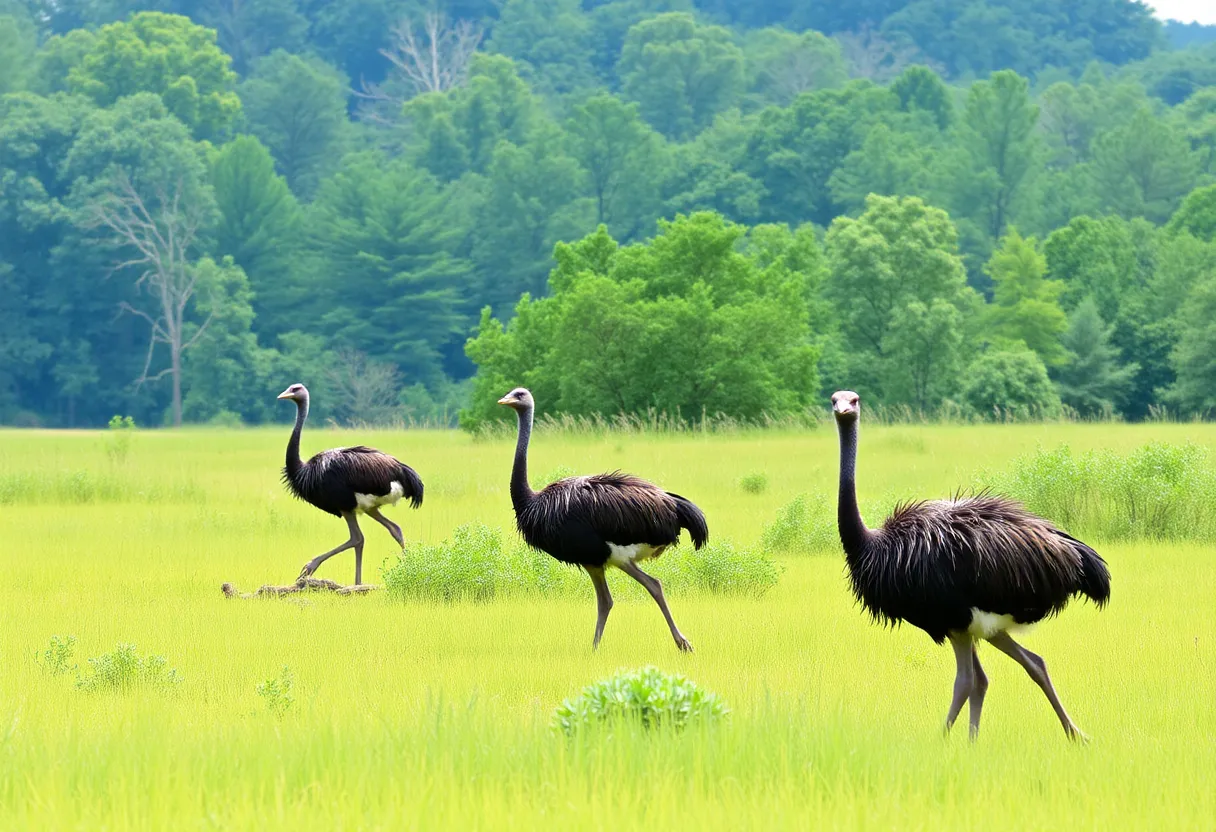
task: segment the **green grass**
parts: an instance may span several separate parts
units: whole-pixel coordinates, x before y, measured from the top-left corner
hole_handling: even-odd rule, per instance
[[[990,684],[980,741],[940,734],[954,669],[951,653],[912,628],[886,631],[868,622],[849,596],[840,556],[781,553],[779,581],[763,594],[720,594],[711,586],[668,587],[672,613],[698,652],[678,654],[655,606],[612,573],[617,600],[599,653],[590,651],[595,607],[591,590],[453,601],[314,595],[273,600],[224,599],[218,587],[227,580],[244,590],[293,580],[304,560],[344,540],[343,523],[292,500],[277,481],[287,430],[135,431],[122,458],[108,452],[105,433],[0,431],[0,483],[18,483],[0,503],[0,561],[7,590],[0,626],[0,829],[529,828],[840,829],[1114,828],[1211,829],[1216,810],[1216,545],[1190,540],[1090,540],[1109,561],[1114,578],[1112,604],[1103,612],[1079,603],[1022,639],[1045,657],[1065,705],[1094,741],[1083,748],[1068,743],[1042,695],[1011,661],[981,646]],[[696,500],[709,517],[712,539],[748,552],[797,495],[834,495],[837,455],[835,433],[828,426],[797,432],[537,435],[534,472],[630,470]],[[1042,447],[1129,453],[1149,442],[1194,443],[1216,459],[1216,425],[863,426],[858,480],[868,521],[895,499],[945,495]],[[513,438],[474,439],[455,433],[309,430],[304,452],[363,441],[409,460],[427,481],[422,510],[392,509],[411,546],[435,546],[469,522],[513,534],[507,484]],[[670,732],[623,727],[607,736],[554,734],[552,718],[560,703],[621,669],[651,666],[685,677],[730,705],[729,721]],[[75,686],[89,662],[121,644],[137,644],[140,656],[162,656],[181,681],[86,692]],[[373,581],[397,553],[387,533],[366,520],[365,574]],[[317,575],[349,582],[354,560],[348,552],[326,562]],[[78,472],[110,485],[72,496]],[[764,471],[767,488],[742,490],[741,477]]]

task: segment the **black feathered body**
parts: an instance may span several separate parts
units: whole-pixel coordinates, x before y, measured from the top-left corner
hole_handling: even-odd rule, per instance
[[[947,500],[906,504],[897,508],[881,528],[859,535],[842,532],[853,593],[870,614],[886,624],[905,621],[926,631],[939,644],[950,631],[970,631],[979,637],[1014,624],[1031,624],[1061,611],[1073,595],[1085,594],[1100,606],[1110,597],[1110,577],[1105,563],[1094,550],[1010,500],[988,494]]]
[[[664,491],[651,483],[629,475],[617,472],[601,475],[572,477],[552,483],[539,492],[512,488],[519,531],[528,544],[566,563],[582,566],[601,567],[615,559],[641,560],[659,555],[667,547],[677,542],[682,528],[688,530],[695,548],[701,548],[709,538],[706,520],[699,508],[682,496]]]
[[[423,497],[423,482],[412,468],[389,455],[365,446],[358,446],[328,450],[315,455],[304,464],[299,461],[297,444],[294,458],[290,445],[283,478],[290,491],[297,497],[320,509],[336,516],[346,512],[362,513],[371,508],[394,504],[402,498],[408,499],[414,509],[421,505]],[[292,437],[298,442],[298,434]]]

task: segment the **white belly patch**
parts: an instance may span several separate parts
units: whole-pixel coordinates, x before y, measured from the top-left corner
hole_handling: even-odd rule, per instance
[[[640,543],[621,546],[610,542],[608,544],[610,551],[608,562],[618,567],[618,568],[628,563],[634,563],[655,557],[662,548]]]
[[[393,481],[390,486],[390,492],[385,495],[355,494],[357,506],[356,511],[363,512],[386,505],[395,505],[402,497],[404,493],[404,487],[399,481]]]
[[[1026,629],[1026,625],[1021,625],[1016,622],[1011,615],[994,613],[972,608],[972,618],[967,632],[974,637],[988,639],[1001,632],[1012,631],[1018,631]]]

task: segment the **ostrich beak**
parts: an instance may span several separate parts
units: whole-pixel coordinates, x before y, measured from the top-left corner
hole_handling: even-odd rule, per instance
[[[287,399],[292,398],[292,396],[289,389],[284,391],[277,396],[277,399]]]
[[[503,396],[505,397],[499,399],[497,403],[503,405],[509,406],[515,401],[508,396]]]

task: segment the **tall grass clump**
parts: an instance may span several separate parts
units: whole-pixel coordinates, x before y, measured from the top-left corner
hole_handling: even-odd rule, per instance
[[[134,418],[130,416],[123,417],[115,414],[108,423],[108,434],[104,444],[105,450],[112,462],[119,463],[124,462],[130,450],[131,438],[136,428]]]
[[[737,548],[729,541],[711,543],[696,551],[690,546],[667,551],[658,561],[646,561],[645,566],[671,591],[699,591],[715,594],[760,597],[777,584],[783,569],[765,551],[751,548]]]
[[[575,572],[542,553],[520,546],[504,547],[501,531],[482,524],[467,524],[456,528],[451,539],[438,544],[409,547],[391,564],[383,569],[383,582],[389,594],[401,599],[453,602],[462,600],[487,601],[497,597],[532,592],[545,595],[565,593],[576,580]]]
[[[767,490],[768,482],[768,478],[766,474],[762,472],[754,472],[743,476],[739,480],[739,486],[742,491],[749,494],[762,494]]]
[[[1052,450],[1037,449],[1034,453],[1015,459],[1007,472],[984,475],[981,483],[994,491],[1021,501],[1029,510],[1049,518],[1066,529],[1107,540],[1148,539],[1216,540],[1216,472],[1206,464],[1206,449],[1193,444],[1157,443],[1151,443],[1124,455],[1108,451],[1089,451],[1076,455],[1066,443]]]
[[[713,724],[729,715],[729,708],[717,695],[702,689],[682,675],[665,673],[653,666],[632,670],[620,670],[612,676],[588,686],[577,696],[566,700],[556,709],[553,719],[553,727],[569,736],[600,726],[627,723],[638,724],[647,729],[663,727],[678,730],[694,723]]]
[[[89,692],[112,691],[125,691],[141,686],[164,690],[173,688],[181,681],[177,670],[169,668],[167,660],[159,655],[141,656],[134,644],[119,644],[114,651],[88,659],[89,672],[79,677],[76,682],[77,689]]]
[[[763,529],[760,545],[766,550],[775,553],[792,554],[816,553],[834,551],[839,544],[834,507],[824,495],[800,494],[778,510],[776,518]]]

